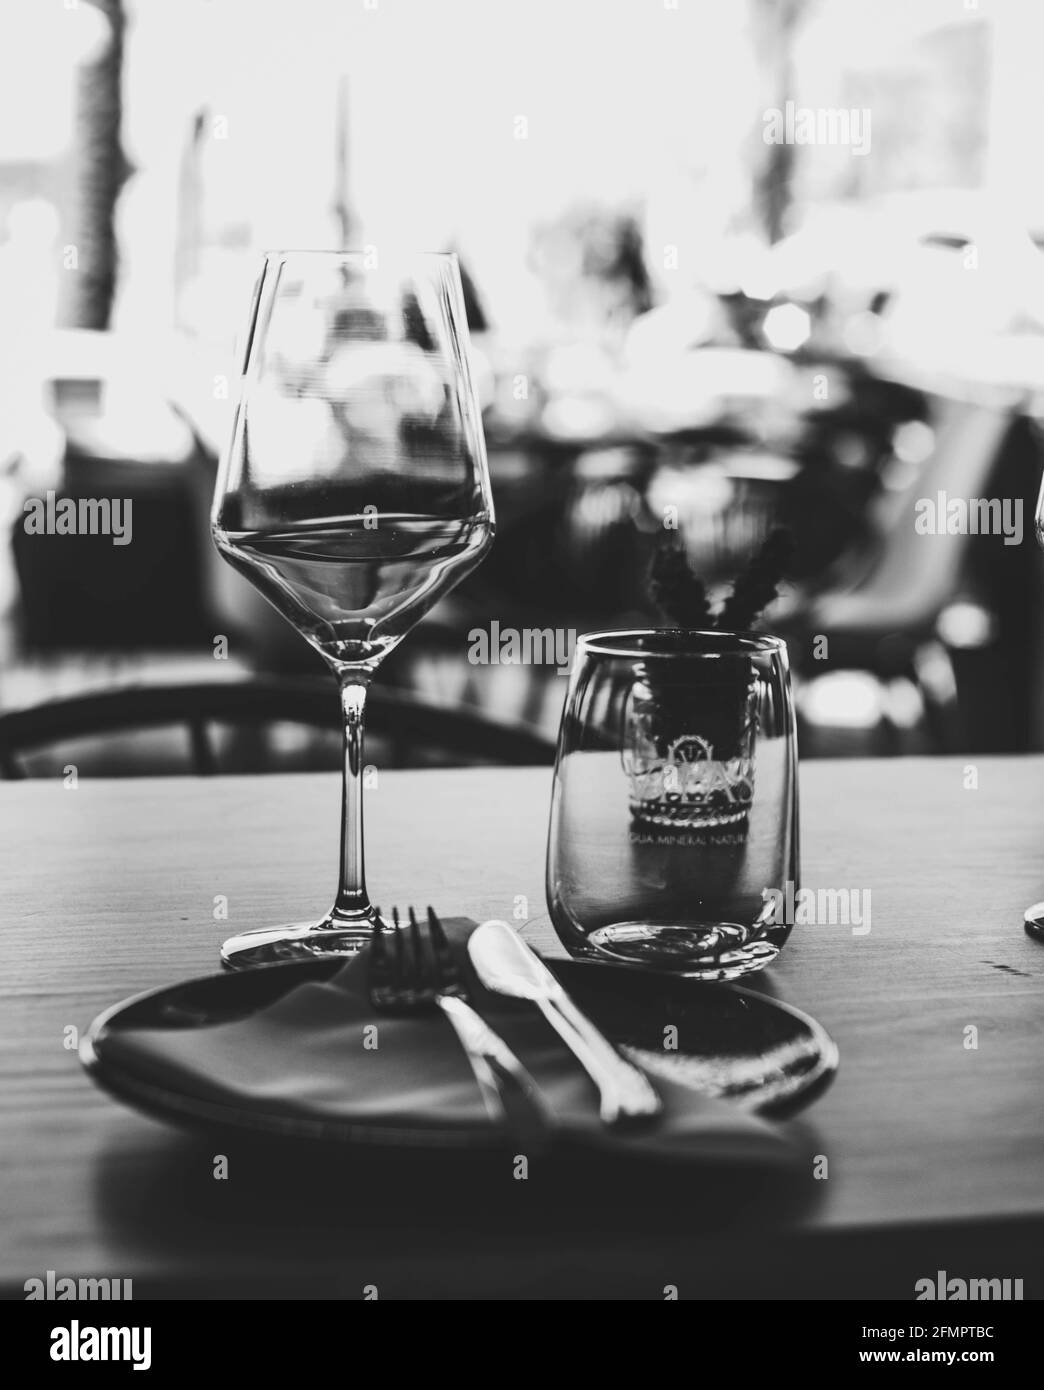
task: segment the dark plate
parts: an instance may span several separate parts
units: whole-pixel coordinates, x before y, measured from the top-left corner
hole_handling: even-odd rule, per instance
[[[838,1065],[838,1047],[811,1016],[754,991],[730,985],[705,983],[629,967],[588,962],[548,960],[549,966],[578,1004],[624,1052],[642,1063],[655,1082],[657,1076],[766,1116],[785,1116],[812,1100],[831,1080]],[[241,1129],[294,1139],[437,1148],[482,1145],[490,1136],[471,1129],[440,1129],[429,1116],[418,1116],[416,1128],[360,1121],[267,1112],[261,1106],[238,1107],[145,1081],[113,1057],[106,1044],[118,1033],[136,1029],[197,1029],[247,1018],[300,985],[328,980],[344,962],[317,959],[204,977],[137,995],[106,1010],[95,1019],[81,1043],[80,1058],[94,1082],[117,1098],[157,1118],[191,1129]],[[685,1046],[664,1049],[665,1028],[676,1026]]]

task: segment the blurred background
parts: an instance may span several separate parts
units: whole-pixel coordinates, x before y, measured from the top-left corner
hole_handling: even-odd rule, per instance
[[[378,683],[400,701],[374,723],[374,761],[466,761],[496,756],[496,741],[459,735],[470,717],[527,737],[535,757],[550,753],[566,687],[557,663],[469,662],[469,634],[491,628],[562,633],[656,621],[645,584],[649,557],[670,508],[692,565],[712,586],[727,585],[774,525],[787,524],[797,543],[792,577],[765,625],[791,642],[803,756],[1000,751],[1044,747],[1039,557],[1033,539],[1044,362],[1044,171],[1039,156],[1044,10],[1032,0],[613,0],[528,0],[525,5],[432,0],[3,0],[0,36],[0,716],[25,715],[0,735],[7,775],[79,768],[124,773],[335,765],[336,703],[329,689],[329,726],[280,704],[265,727],[206,734],[204,687],[304,689],[323,675],[319,658],[213,551],[207,519],[217,459],[232,424],[240,331],[265,248],[455,249],[461,257],[499,522],[492,556],[385,663]],[[24,502],[51,490],[59,497],[133,499],[133,544],[115,547],[110,536],[26,535]],[[916,503],[939,496],[1022,501],[1022,539],[915,531]],[[858,138],[768,143],[769,112],[861,112]],[[183,691],[189,732],[150,716],[145,731],[125,729],[127,708],[82,697],[139,690]]]

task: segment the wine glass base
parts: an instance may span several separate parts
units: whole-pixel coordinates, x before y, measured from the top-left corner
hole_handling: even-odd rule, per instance
[[[324,924],[311,923],[252,930],[231,937],[222,944],[220,951],[222,964],[227,968],[236,969],[326,957],[350,957],[368,945],[372,938],[372,924],[365,918],[360,918],[358,925]]]
[[[1037,902],[1024,911],[1024,926],[1027,934],[1040,941],[1044,941],[1044,902]]]

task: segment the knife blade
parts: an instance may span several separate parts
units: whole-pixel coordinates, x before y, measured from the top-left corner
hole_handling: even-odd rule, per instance
[[[477,927],[468,940],[468,954],[482,984],[494,993],[533,1002],[577,1058],[599,1091],[601,1119],[606,1126],[649,1119],[660,1113],[662,1103],[645,1074],[622,1056],[594,1024],[580,1011],[551,971],[507,923],[493,918]]]
[[[553,1119],[532,1077],[508,1046],[467,1002],[455,995],[440,995],[436,1002],[454,1029],[471,1066],[487,1112],[494,1121],[505,1124],[527,1154],[541,1154],[550,1146]]]

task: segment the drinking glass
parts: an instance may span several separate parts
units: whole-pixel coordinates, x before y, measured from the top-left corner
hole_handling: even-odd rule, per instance
[[[1039,941],[1044,941],[1044,899],[1031,905],[1024,911],[1024,926],[1027,933]],[[1035,522],[1035,534],[1039,546],[1044,549],[1044,477],[1042,477],[1036,509]]]
[[[588,633],[577,644],[558,746],[548,847],[547,894],[553,923],[564,945],[575,955],[642,964],[705,979],[728,980],[761,968],[774,959],[790,932],[798,883],[798,823],[795,728],[786,647],[781,640],[768,636],[678,630]]]
[[[369,939],[375,915],[365,887],[362,814],[363,724],[367,688],[379,663],[440,598],[475,568],[494,539],[494,516],[478,402],[472,379],[463,297],[456,256],[431,253],[373,265],[368,255],[337,252],[274,252],[266,255],[254,297],[232,439],[219,469],[212,515],[213,538],[225,559],[249,579],[323,657],[338,680],[344,731],[344,768],[340,878],[335,903],[322,921],[246,932],[223,944],[223,961],[238,966],[356,951]]]

